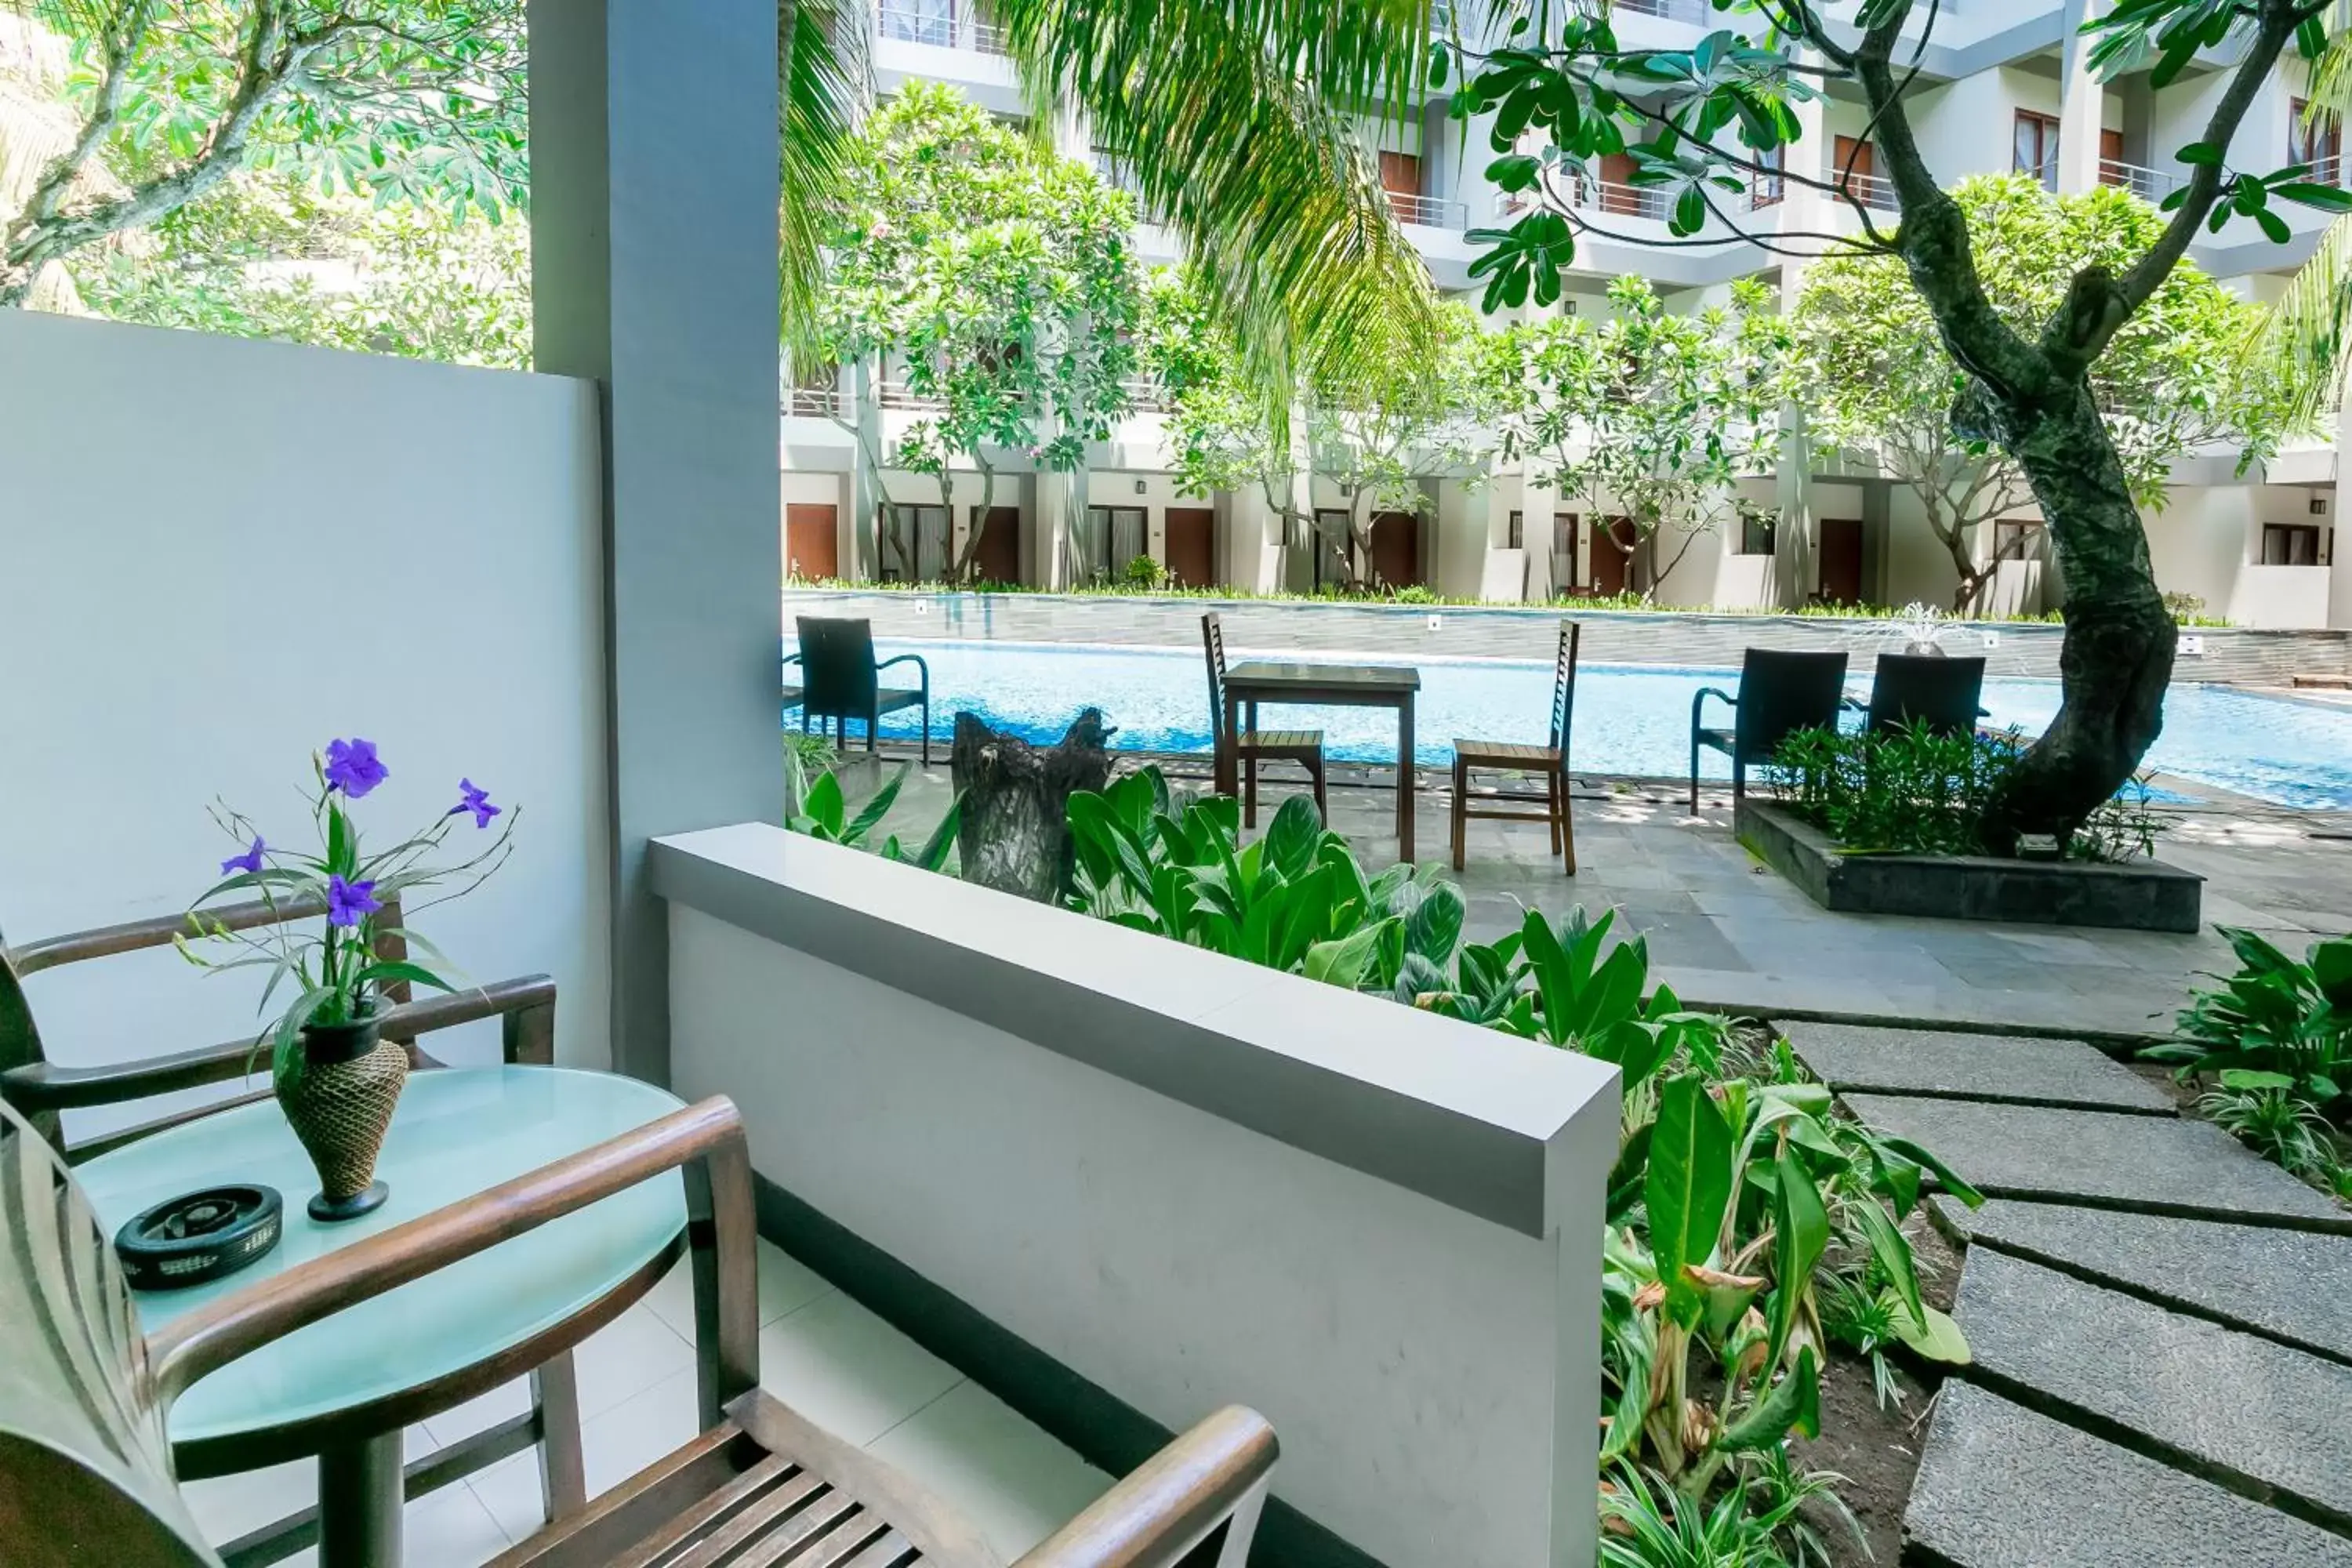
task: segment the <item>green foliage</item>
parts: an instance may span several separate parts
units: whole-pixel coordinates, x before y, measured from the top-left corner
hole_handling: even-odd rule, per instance
[[[1123,586],[1139,593],[1154,593],[1168,586],[1171,581],[1170,571],[1162,563],[1147,554],[1139,554],[1130,560],[1119,574]]]
[[[1135,215],[1130,201],[1086,167],[1009,130],[951,88],[914,81],[866,121],[846,163],[847,186],[829,247],[833,264],[822,307],[821,337],[828,361],[901,365],[907,389],[928,405],[887,455],[887,465],[931,476],[952,508],[951,468],[959,463],[976,465],[983,477],[982,518],[994,499],[991,450],[1022,449],[1059,472],[1080,466],[1087,442],[1107,439],[1129,405],[1125,383],[1135,368],[1139,282],[1129,245]],[[885,523],[903,570],[912,573],[913,551],[893,515]],[[968,574],[984,531],[973,528],[952,575]],[[869,449],[864,458],[877,471],[886,458]]]
[[[1847,852],[1979,856],[1991,852],[1981,832],[1988,805],[2019,766],[2026,743],[2018,731],[1938,735],[1922,729],[1899,728],[1892,731],[1805,730],[1785,739],[1765,775],[1782,803],[1832,837]],[[2148,857],[2173,820],[2150,808],[2147,781],[2143,776],[2095,811],[2070,836],[2064,849],[2070,858],[2111,862]]]
[[[1633,1464],[1620,1465],[1601,1487],[1600,1568],[1809,1568],[1832,1562],[1819,1533],[1800,1511],[1810,1503],[1840,1517],[1859,1541],[1862,1531],[1833,1489],[1845,1479],[1829,1471],[1800,1472],[1780,1450],[1751,1474],[1739,1476],[1710,1503],[1701,1504],[1654,1481]]]
[[[528,226],[517,220],[499,224],[403,202],[378,205],[349,195],[323,195],[280,174],[241,174],[155,222],[149,244],[79,251],[68,265],[84,304],[114,320],[505,368],[529,368],[532,353]]]
[[[1981,1201],[1969,1184],[1918,1145],[1832,1116],[1830,1091],[1803,1079],[1783,1050],[1769,1075],[1738,1071],[1726,1020],[1684,1008],[1669,986],[1651,984],[1644,939],[1612,942],[1612,916],[1527,914],[1519,929],[1491,944],[1464,941],[1466,909],[1453,885],[1402,865],[1368,879],[1345,839],[1324,829],[1305,797],[1286,800],[1261,839],[1244,847],[1232,798],[1177,795],[1153,767],[1069,800],[1077,886],[1072,907],[1131,927],[1591,1056],[1619,1067],[1623,1099],[1620,1154],[1609,1182],[1603,1271],[1604,1461],[1627,1466],[1629,1500],[1646,1489],[1633,1465],[1673,1488],[1675,1529],[1717,1510],[1774,1464],[1784,1465],[1787,1435],[1817,1432],[1824,1339],[1818,1292],[1841,1276],[1892,1302],[1894,1337],[1932,1354],[1953,1354],[1956,1331],[1925,1306],[1902,1221],[1916,1209],[1929,1175],[1964,1203]],[[1765,1517],[1764,1537],[1786,1532],[1787,1520],[1740,1501],[1730,1518]]]
[[[788,823],[791,829],[827,842],[852,847],[867,847],[870,837],[888,814],[912,766],[904,763],[852,818],[848,814],[837,771],[825,772],[808,786]],[[957,796],[921,847],[910,851],[893,834],[874,850],[885,859],[918,866],[929,871],[942,871],[954,850],[961,823],[961,797]]]
[[[446,212],[457,221],[470,209],[498,222],[528,200],[523,8],[513,0],[389,0],[358,14],[318,0],[13,0],[13,5],[66,37],[73,49],[72,100],[85,125],[73,153],[47,170],[19,212],[0,214],[0,303],[12,303],[42,264],[163,217],[242,168],[276,171],[320,190]],[[93,164],[106,194],[73,202],[56,199],[70,186],[88,190]]]
[[[1740,476],[1773,472],[1780,456],[1780,406],[1801,389],[1791,375],[1791,334],[1767,286],[1751,279],[1734,284],[1729,303],[1685,315],[1668,312],[1646,279],[1620,277],[1609,289],[1612,314],[1598,321],[1574,314],[1524,323],[1484,339],[1482,378],[1489,386],[1503,454],[1529,459],[1536,472],[1566,493],[1583,496],[1588,511],[1626,516],[1635,531],[1634,582],[1654,584],[1712,522],[1723,491]],[[1659,563],[1656,540],[1670,521],[1686,531],[1681,550]]]
[[[2297,963],[2256,931],[2221,927],[2241,963],[2237,972],[2197,991],[2175,1022],[2176,1039],[2149,1047],[2142,1055],[2172,1065],[2179,1080],[2213,1083],[2200,1108],[2244,1141],[2294,1173],[2345,1195],[2352,1184],[2344,1169],[2352,1159],[2352,938],[2322,939]]]

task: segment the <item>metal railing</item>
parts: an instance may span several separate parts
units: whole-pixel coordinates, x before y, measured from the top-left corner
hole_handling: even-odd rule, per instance
[[[877,15],[877,34],[881,38],[943,47],[959,47],[1000,56],[1010,52],[1003,26],[982,16],[975,7],[948,0],[879,0]]]
[[[2101,184],[2124,188],[2144,200],[2157,202],[2185,183],[2185,176],[2103,157],[2099,162],[2098,175]]]
[[[1131,412],[1148,414],[1168,412],[1172,404],[1165,389],[1155,377],[1126,377],[1121,383],[1122,390],[1127,394]]]
[[[944,400],[934,395],[919,394],[910,389],[905,383],[886,381],[879,386],[879,403],[882,407],[925,411],[937,411],[945,407]]]
[[[1577,180],[1569,183],[1566,193],[1570,206],[1601,215],[1631,216],[1664,222],[1671,215],[1675,201],[1672,194],[1661,189],[1640,187],[1598,180]]]
[[[1705,26],[1711,22],[1714,13],[1707,0],[1616,0],[1612,8],[1615,13],[1638,15]]]
[[[1450,229],[1465,229],[1468,223],[1468,205],[1459,201],[1391,191],[1386,193],[1391,209],[1402,223]]]
[[[783,413],[794,416],[834,418],[842,416],[844,403],[843,395],[835,388],[793,387],[787,390],[783,402]]]
[[[1886,177],[1858,170],[1848,174],[1832,163],[1824,168],[1821,177],[1825,181],[1840,187],[1863,205],[1873,209],[1892,212],[1897,210],[1899,205],[1894,186]]]

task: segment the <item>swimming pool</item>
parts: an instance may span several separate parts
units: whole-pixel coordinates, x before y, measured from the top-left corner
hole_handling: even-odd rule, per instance
[[[1035,742],[1055,741],[1081,708],[1101,707],[1124,748],[1207,754],[1211,745],[1203,658],[1198,650],[964,640],[884,639],[879,654],[920,653],[931,668],[934,738],[946,739],[960,710]],[[2352,810],[2352,710],[2257,696],[2227,688],[2180,684],[2169,693],[2165,730],[2147,763],[2164,772],[2286,805]],[[1674,776],[1687,773],[1689,704],[1701,686],[1737,689],[1738,671],[1587,665],[1579,673],[1571,751],[1578,773]],[[1552,675],[1549,664],[1424,658],[1413,661],[1423,678],[1416,711],[1417,759],[1423,766],[1449,767],[1454,736],[1540,743],[1546,739]],[[1265,723],[1323,729],[1328,753],[1343,761],[1393,762],[1394,715],[1377,710],[1266,707]],[[1993,722],[2037,734],[2058,709],[2056,681],[2020,679],[1988,683],[1984,701]],[[914,740],[920,720],[911,709],[885,718],[883,736]],[[1710,752],[1701,758],[1703,776],[1728,778],[1728,761]],[[1403,662],[1368,656],[1317,655],[1332,662]],[[1255,655],[1236,648],[1234,662]]]

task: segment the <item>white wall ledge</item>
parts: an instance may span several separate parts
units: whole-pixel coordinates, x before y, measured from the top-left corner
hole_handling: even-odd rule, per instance
[[[1531,1237],[1556,1234],[1563,1188],[1551,1154],[1570,1123],[1588,1116],[1616,1125],[1616,1070],[1609,1065],[1367,995],[1254,966],[1082,915],[1034,904],[758,823],[656,839],[649,858],[655,890],[666,898],[1264,1135]]]

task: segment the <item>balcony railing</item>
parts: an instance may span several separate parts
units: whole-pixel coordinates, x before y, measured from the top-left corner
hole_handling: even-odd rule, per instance
[[[2186,182],[2184,176],[2103,157],[2099,163],[2099,180],[2102,184],[2127,189],[2144,200],[2156,203]]]
[[[1129,399],[1131,410],[1136,413],[1165,413],[1171,408],[1171,401],[1165,388],[1154,377],[1130,377],[1122,381],[1121,385]]]
[[[843,396],[836,389],[829,387],[793,387],[787,390],[783,402],[783,413],[792,416],[834,418],[843,416]]]
[[[1699,25],[1710,25],[1714,14],[1706,0],[1617,0],[1612,8],[1615,13],[1638,15]]]
[[[882,407],[923,411],[937,411],[945,407],[945,401],[934,395],[917,393],[901,382],[885,381],[879,388],[879,402]]]
[[[1402,223],[1455,230],[1466,228],[1468,222],[1468,205],[1459,201],[1391,191],[1387,195],[1391,207]]]
[[[1824,181],[1839,186],[1853,199],[1873,209],[1890,212],[1896,211],[1899,205],[1894,186],[1888,179],[1873,173],[1858,170],[1849,174],[1833,163],[1824,168],[1821,176]]]
[[[1671,216],[1675,197],[1663,189],[1638,187],[1600,180],[1574,180],[1567,183],[1566,193],[1570,205],[1581,210],[1610,216],[1632,216],[1664,222]]]
[[[881,0],[877,9],[877,35],[884,39],[916,43],[942,47],[959,47],[1002,56],[1009,52],[1003,29],[968,5],[954,5],[951,0]]]

